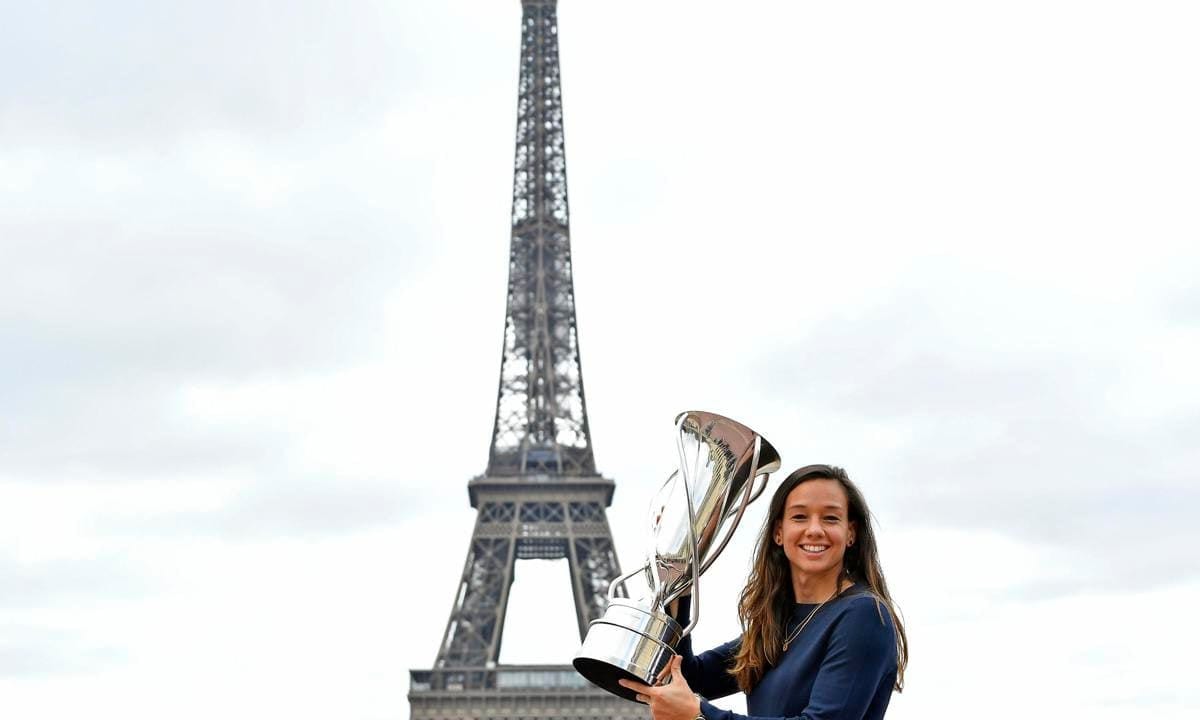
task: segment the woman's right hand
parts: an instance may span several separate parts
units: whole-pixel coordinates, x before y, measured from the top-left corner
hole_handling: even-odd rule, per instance
[[[692,691],[683,675],[681,666],[682,658],[676,655],[664,671],[665,684],[653,686],[630,680],[619,680],[619,685],[637,691],[636,699],[649,705],[653,720],[693,720],[700,715],[699,698]]]

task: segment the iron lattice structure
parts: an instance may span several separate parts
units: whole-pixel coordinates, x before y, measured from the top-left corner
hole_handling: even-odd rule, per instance
[[[469,498],[477,516],[458,588],[433,669],[412,671],[409,698],[414,720],[601,718],[645,718],[645,708],[593,688],[568,665],[511,666],[498,664],[509,594],[517,560],[568,559],[580,639],[603,610],[610,581],[620,573],[605,509],[611,505],[614,483],[596,472],[585,405],[572,276],[556,0],[522,0],[522,31],[507,307],[497,404],[487,471],[468,483]]]
[[[586,410],[575,313],[570,242],[562,100],[558,54],[555,1],[524,2],[506,320],[497,407],[488,471],[488,475],[510,475],[545,472],[578,475],[595,474]]]

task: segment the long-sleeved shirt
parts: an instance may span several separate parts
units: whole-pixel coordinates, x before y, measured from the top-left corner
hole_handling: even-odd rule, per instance
[[[692,653],[690,634],[679,646],[684,676],[691,688],[701,696],[701,711],[707,720],[760,720],[768,718],[793,718],[801,720],[882,720],[889,701],[897,673],[897,655],[895,631],[888,611],[874,596],[855,587],[821,607],[790,645],[777,664],[769,669],[747,696],[748,717],[716,707],[707,701],[739,691],[733,676],[728,673],[740,643],[740,638],[698,655]],[[787,629],[798,627],[817,605],[797,603]]]

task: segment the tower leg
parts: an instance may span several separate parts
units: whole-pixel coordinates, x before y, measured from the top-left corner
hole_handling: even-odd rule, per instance
[[[499,537],[481,533],[481,529],[488,531],[501,530],[497,522],[485,522],[482,511],[469,547],[463,572],[435,667],[482,667],[497,660],[509,592],[513,579],[516,545],[512,523],[507,523],[509,532]]]

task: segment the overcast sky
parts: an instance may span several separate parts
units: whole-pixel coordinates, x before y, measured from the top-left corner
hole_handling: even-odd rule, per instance
[[[1200,13],[1192,2],[722,2],[561,0],[560,31],[576,293],[586,391],[598,467],[618,484],[610,516],[623,567],[640,561],[646,503],[673,464],[672,417],[682,409],[714,409],[756,428],[781,450],[786,469],[817,461],[845,465],[873,504],[888,578],[906,620],[912,649],[908,691],[894,697],[889,719],[1197,717],[1200,465],[1200,133]],[[520,15],[519,0],[50,2],[0,8],[0,716],[16,719],[407,718],[408,670],[432,665],[474,523],[465,484],[486,466],[502,338]],[[576,647],[564,564],[528,560],[519,564],[502,661],[566,663]],[[714,645],[736,634],[734,605],[765,504],[759,504],[702,586],[706,603],[696,642]]]

